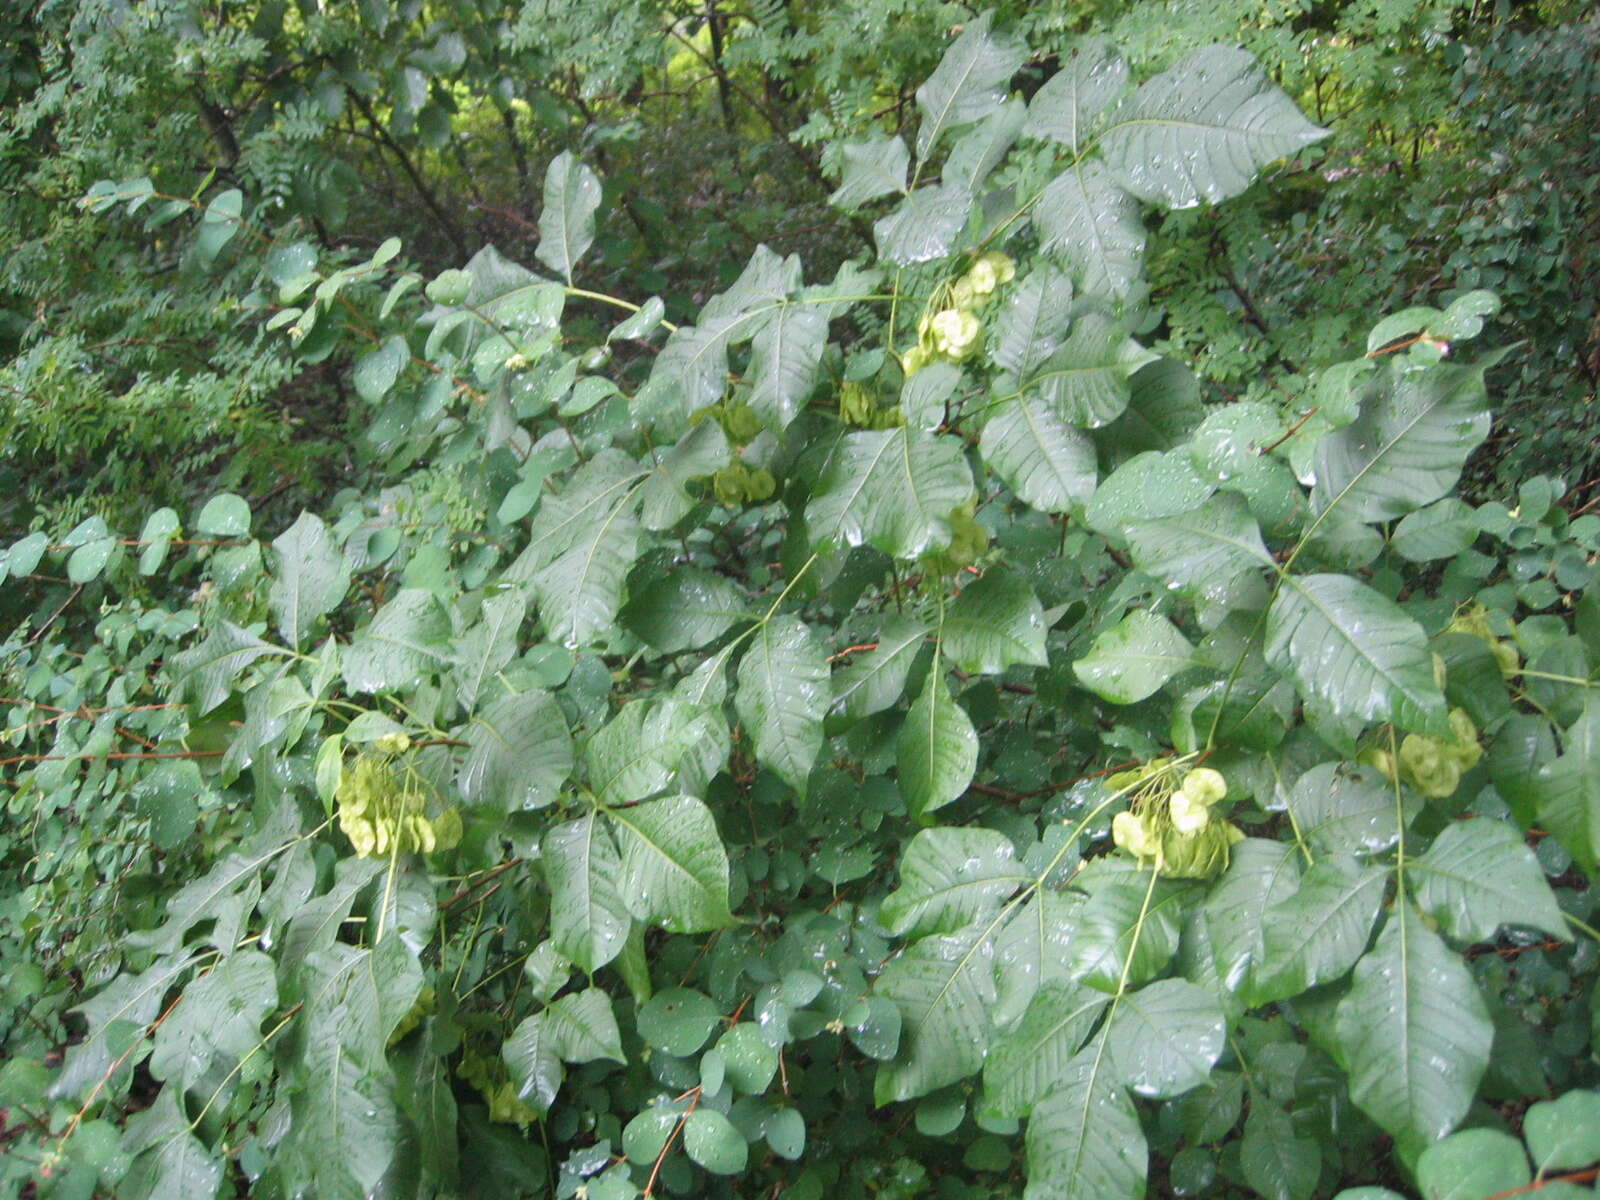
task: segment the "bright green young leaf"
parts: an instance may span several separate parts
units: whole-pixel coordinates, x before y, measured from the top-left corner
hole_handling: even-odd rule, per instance
[[[1332,1033],[1349,1075],[1351,1096],[1356,1105],[1405,1148],[1416,1151],[1448,1133],[1464,1118],[1488,1062],[1494,1030],[1475,980],[1459,958],[1423,922],[1409,904],[1402,904],[1389,920],[1373,948],[1356,965],[1351,988],[1336,1010]]]
[[[1243,192],[1261,167],[1324,138],[1328,132],[1309,123],[1248,52],[1235,47],[1211,46],[1192,53],[1174,67],[1148,81],[1111,114],[1098,142],[1109,166],[1138,197],[1173,208],[1191,207],[1203,200],[1215,203]]]
[[[687,796],[676,796],[608,810],[622,855],[622,874],[619,883],[624,905],[641,921],[655,923],[673,932],[696,932],[723,927],[733,920],[728,905],[728,861],[711,812],[701,800]]]
[[[1120,1086],[1101,1042],[1093,1042],[1069,1063],[1060,1076],[1056,1089],[1033,1109],[1026,1136],[1028,1182],[1023,1200],[1140,1200],[1145,1195],[1148,1148],[1140,1121],[1126,1092]]]
[[[223,493],[213,497],[203,506],[196,518],[194,527],[197,532],[220,538],[241,538],[248,535],[251,523],[251,513],[248,503],[239,496],[229,493]]]
[[[762,625],[738,666],[735,709],[753,738],[755,755],[801,796],[806,794],[808,777],[823,744],[823,721],[831,702],[829,668],[812,631],[796,617],[774,617]]]
[[[591,974],[620,954],[633,920],[621,896],[622,862],[611,833],[595,813],[548,829],[541,840],[540,859],[550,892],[551,936],[557,950]]]
[[[577,262],[593,243],[595,228],[595,212],[601,200],[601,184],[597,175],[586,165],[576,160],[569,151],[563,151],[552,160],[547,170],[544,183],[543,206],[539,221],[539,242],[535,253],[539,260],[570,283]]]
[[[978,737],[964,709],[951,697],[941,671],[930,670],[922,693],[911,706],[896,742],[896,756],[900,791],[913,818],[921,818],[959,798],[971,782],[977,762]]]
[[[910,842],[900,862],[900,886],[883,901],[878,918],[892,933],[915,937],[956,931],[998,911],[1006,898],[1030,880],[1016,859],[1014,847],[1004,835],[989,829],[940,827],[921,830]]]
[[[1534,853],[1511,826],[1490,818],[1456,822],[1445,829],[1421,857],[1408,861],[1407,879],[1415,889],[1416,903],[1439,923],[1446,935],[1462,943],[1492,941],[1502,926],[1511,925],[1540,930],[1562,940],[1567,936],[1566,922]]]
[[[1392,721],[1403,729],[1449,736],[1444,700],[1434,680],[1425,633],[1391,601],[1352,577],[1332,574],[1287,575],[1268,613],[1266,653],[1270,662],[1292,670],[1303,695],[1325,704],[1337,715],[1365,721]]]
[[[860,431],[847,434],[835,452],[806,509],[807,530],[815,542],[853,546],[867,543],[897,559],[908,560],[948,544],[951,536],[947,522],[950,512],[973,497],[972,475],[957,439],[900,427],[881,431]]]
[[[1128,613],[1120,623],[1097,637],[1088,655],[1073,662],[1074,673],[1081,685],[1112,703],[1132,704],[1151,696],[1170,678],[1195,664],[1194,647],[1166,618],[1141,609]]]
[[[995,568],[965,587],[946,612],[942,629],[942,651],[960,669],[971,674],[998,674],[1015,664],[1046,666],[1046,625],[1043,609],[1030,587],[1018,575]]]

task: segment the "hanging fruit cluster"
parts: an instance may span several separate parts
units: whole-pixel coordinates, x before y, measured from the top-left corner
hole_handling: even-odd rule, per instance
[[[1511,641],[1497,637],[1489,619],[1489,610],[1478,602],[1458,609],[1443,633],[1461,633],[1477,637],[1486,643],[1496,659],[1503,676],[1511,676],[1521,669],[1521,661],[1517,649]]]
[[[839,412],[841,421],[847,425],[872,430],[879,430],[902,426],[904,422],[903,411],[897,406],[879,406],[873,392],[867,385],[857,381],[847,381],[841,384],[839,394]]]
[[[942,579],[976,563],[988,549],[991,535],[975,518],[975,502],[969,501],[955,508],[946,519],[952,533],[951,542],[940,550],[924,555],[921,561],[925,576],[930,579]]]
[[[1117,814],[1112,823],[1113,844],[1143,864],[1151,863],[1164,878],[1205,879],[1213,877],[1227,867],[1232,845],[1244,837],[1242,831],[1215,813],[1216,805],[1226,797],[1228,785],[1219,771],[1201,766],[1186,773],[1178,786],[1173,786],[1174,772],[1154,761],[1107,778],[1107,785],[1118,790],[1136,787],[1128,811]]]
[[[343,769],[335,792],[340,827],[359,857],[396,855],[412,851],[426,853],[450,849],[459,843],[463,830],[459,814],[452,807],[431,818],[426,814],[430,790],[404,759],[412,744],[406,733],[395,733],[376,739],[371,750]]]
[[[978,258],[960,279],[937,290],[918,326],[918,344],[903,357],[902,365],[908,377],[929,363],[940,360],[958,363],[970,357],[982,344],[983,326],[978,314],[989,302],[999,287],[1015,279],[1015,265],[1008,255],[991,250]]]
[[[1375,767],[1392,782],[1397,777],[1428,798],[1443,799],[1453,795],[1459,786],[1463,773],[1475,766],[1482,756],[1477,728],[1463,708],[1455,708],[1448,714],[1452,737],[1443,738],[1413,733],[1405,735],[1396,755],[1382,749],[1371,749],[1363,756],[1363,760]]]
[[[731,506],[763,502],[771,498],[776,490],[776,479],[766,468],[748,466],[736,457],[733,462],[717,471],[712,477],[712,490],[718,502]],[[741,447],[753,441],[764,429],[759,416],[748,404],[725,402],[696,411],[691,419],[695,422],[709,418],[717,421],[731,445]]]

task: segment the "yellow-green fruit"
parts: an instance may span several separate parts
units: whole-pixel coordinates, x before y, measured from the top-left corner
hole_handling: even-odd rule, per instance
[[[746,487],[746,495],[748,500],[758,502],[767,500],[774,494],[776,486],[775,478],[769,471],[763,468],[757,468],[749,472]]]
[[[394,732],[378,738],[373,743],[374,749],[383,754],[392,755],[403,754],[412,744],[410,736],[403,732]]]
[[[976,316],[969,312],[956,309],[948,309],[935,314],[929,326],[934,348],[939,353],[954,362],[962,361],[976,351],[981,340],[982,324]]]
[[[463,832],[463,826],[459,813],[453,808],[447,808],[432,822],[435,839],[435,850],[440,851],[448,851],[459,845]]]
[[[1169,813],[1173,829],[1182,834],[1188,835],[1198,833],[1210,822],[1210,811],[1205,803],[1194,798],[1189,792],[1181,789],[1173,793],[1169,803]]]
[[[909,378],[929,363],[930,356],[927,350],[919,344],[901,356],[900,361],[904,375]]]
[[[1188,772],[1183,779],[1180,790],[1188,794],[1198,805],[1209,806],[1214,805],[1226,797],[1227,785],[1224,776],[1213,768],[1199,767]]]
[[[1492,640],[1488,644],[1497,661],[1502,676],[1508,677],[1517,674],[1521,668],[1521,659],[1518,651],[1511,643],[1501,640]]]
[[[1459,762],[1440,739],[1417,734],[1408,734],[1401,744],[1398,755],[1400,767],[1413,787],[1429,798],[1441,799],[1452,795],[1459,785],[1461,773]]]
[[[745,500],[748,470],[741,463],[733,463],[717,472],[713,478],[713,490],[719,502],[729,505],[739,505]]]
[[[865,426],[869,424],[875,406],[872,392],[860,381],[846,381],[841,385],[839,393],[839,410],[841,419],[844,423],[856,426]]]
[[[1205,879],[1221,873],[1228,865],[1232,845],[1243,838],[1243,832],[1226,821],[1211,821],[1196,834],[1185,836],[1175,831],[1167,833],[1162,842],[1163,858],[1161,874],[1169,878]]]
[[[762,430],[761,419],[749,405],[737,404],[726,407],[723,411],[721,421],[724,431],[731,442],[737,445],[744,445],[754,439]]]
[[[1160,846],[1159,838],[1153,835],[1143,819],[1132,812],[1125,811],[1116,815],[1112,823],[1113,842],[1119,848],[1141,860],[1154,858]]]

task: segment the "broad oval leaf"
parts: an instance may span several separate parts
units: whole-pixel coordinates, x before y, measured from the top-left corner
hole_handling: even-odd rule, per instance
[[[1446,935],[1464,943],[1492,941],[1503,924],[1541,930],[1561,940],[1567,936],[1566,922],[1534,853],[1510,826],[1489,818],[1456,822],[1445,829],[1422,856],[1407,863],[1407,879],[1415,888],[1416,904],[1439,922]]]
[[[1046,651],[1046,625],[1044,611],[1033,591],[1019,576],[1002,569],[992,569],[963,589],[946,613],[942,627],[942,651],[959,669],[972,674],[998,674],[1015,665],[1045,666],[1048,661]]]
[[[943,133],[948,129],[977,121],[999,108],[1005,100],[1007,87],[1026,57],[1023,47],[990,36],[990,14],[986,12],[968,23],[956,41],[946,52],[936,69],[916,91],[916,100],[923,118],[918,134],[916,147],[918,159],[926,159]]]
[[[1136,610],[1129,613],[1115,626],[1097,637],[1088,655],[1073,662],[1074,673],[1081,685],[1112,703],[1131,704],[1150,697],[1170,678],[1195,664],[1194,648],[1168,619],[1145,610]]]
[[[987,829],[938,828],[923,829],[911,841],[900,862],[900,886],[883,901],[878,918],[891,933],[915,936],[955,931],[999,910],[1004,901],[1030,879],[1017,861],[1013,845],[1003,834]]]
[[[622,862],[611,834],[595,813],[549,828],[540,842],[540,859],[550,891],[551,937],[556,949],[591,975],[622,952],[633,920],[621,897]]]
[[[727,857],[711,811],[701,800],[687,796],[678,796],[607,810],[622,852],[621,890],[624,905],[641,921],[653,922],[672,932],[687,933],[719,928],[730,923]]]
[[[899,786],[910,814],[917,819],[960,798],[970,783],[977,765],[978,737],[964,709],[951,697],[941,671],[930,670],[922,693],[911,706],[896,743]]]
[[[1023,1200],[1143,1200],[1148,1166],[1148,1149],[1142,1125],[1125,1090],[1115,1081],[1115,1073],[1097,1040],[1075,1057],[1060,1077],[1056,1090],[1035,1107],[1026,1134],[1028,1181]]]
[[[754,739],[755,756],[802,796],[806,794],[809,775],[823,744],[823,721],[831,702],[829,668],[813,632],[795,616],[780,616],[764,623],[738,666],[735,709]]]
[[[975,1074],[982,1066],[992,1033],[988,1012],[995,999],[993,922],[981,922],[957,933],[922,939],[893,959],[876,981],[874,994],[898,1004],[904,1022],[899,1056],[879,1068],[875,1084],[875,1100],[879,1105],[916,1098]]]
[[[539,219],[540,238],[535,254],[541,262],[571,282],[575,265],[594,241],[595,213],[601,198],[601,184],[597,175],[586,165],[576,160],[570,151],[563,151],[552,160],[546,172],[543,197],[544,206]]]
[[[853,546],[867,543],[898,559],[911,559],[948,544],[951,535],[947,519],[953,510],[973,497],[973,479],[957,439],[902,427],[887,430],[851,432],[843,437],[806,508],[806,528],[815,542]]]
[[[1111,1019],[1106,1036],[1106,1048],[1120,1083],[1139,1095],[1158,1098],[1175,1097],[1203,1083],[1224,1048],[1227,1022],[1216,998],[1209,992],[1183,979],[1165,979],[1122,996]]]
[[[983,1081],[985,1110],[1001,1117],[1027,1117],[1038,1102],[1054,1091],[1110,1001],[1108,996],[1076,983],[1058,980],[1041,985],[1016,1028],[997,1040],[984,1064]]]

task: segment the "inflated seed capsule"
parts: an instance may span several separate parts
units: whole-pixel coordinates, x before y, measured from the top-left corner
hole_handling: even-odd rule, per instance
[[[1196,803],[1205,806],[1213,805],[1225,798],[1227,793],[1226,781],[1222,774],[1214,769],[1205,767],[1198,767],[1186,773],[1180,789],[1188,794]]]
[[[1205,804],[1194,798],[1188,791],[1180,790],[1173,793],[1169,801],[1169,815],[1174,829],[1183,835],[1192,835],[1205,828],[1210,819],[1210,810]]]
[[[459,814],[453,807],[441,813],[433,822],[436,850],[447,851],[455,848],[460,842],[463,832],[463,825]]]
[[[960,361],[970,356],[976,349],[982,333],[982,324],[972,313],[956,309],[947,309],[934,315],[931,326],[935,349],[952,361]]]
[[[1159,842],[1151,833],[1143,819],[1132,812],[1124,811],[1114,817],[1112,823],[1113,842],[1118,847],[1140,860],[1154,857],[1159,847]]]
[[[774,476],[764,468],[757,468],[749,472],[746,485],[746,500],[760,502],[768,499],[775,493],[776,483]]]

